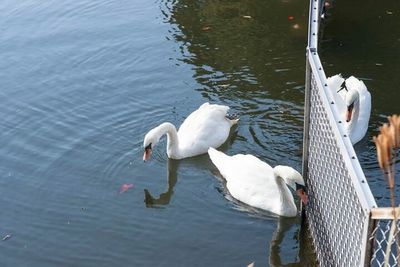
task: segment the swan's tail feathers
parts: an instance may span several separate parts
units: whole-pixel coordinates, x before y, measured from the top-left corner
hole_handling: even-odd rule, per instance
[[[214,148],[210,147],[208,150],[208,155],[209,153],[210,158],[214,165],[218,168],[223,165],[223,162],[230,156],[225,155],[224,153],[219,151]]]
[[[231,114],[227,113],[226,116],[226,118],[230,121],[232,125],[237,124],[240,118],[239,117],[236,113]]]

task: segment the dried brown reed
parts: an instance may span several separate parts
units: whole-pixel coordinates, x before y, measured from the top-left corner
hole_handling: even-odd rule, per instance
[[[399,149],[400,145],[400,115],[393,115],[388,117],[389,123],[385,123],[380,129],[380,134],[373,138],[376,146],[379,165],[387,179],[390,191],[391,206],[393,209],[394,219],[392,222],[391,228],[389,233],[388,244],[386,250],[384,262],[384,266],[389,266],[389,258],[391,251],[392,244],[394,235],[397,231],[397,214],[395,211],[395,195],[394,191],[395,179],[395,167],[397,150]],[[400,250],[399,246],[399,239],[397,235],[397,253],[399,254]]]

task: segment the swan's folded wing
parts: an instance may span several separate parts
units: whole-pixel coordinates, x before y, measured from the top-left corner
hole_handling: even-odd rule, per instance
[[[210,155],[211,159],[227,182],[226,186],[231,195],[236,199],[251,206],[270,211],[277,212],[274,208],[276,207],[280,207],[280,197],[279,192],[272,167],[266,163],[251,155],[244,155],[240,154],[230,157],[218,152],[219,153],[215,156]]]
[[[178,135],[181,148],[185,149],[189,149],[195,145],[199,149],[204,150],[204,154],[209,147],[217,147],[224,143],[229,134],[231,124],[226,118],[226,114],[229,107],[220,105],[212,105],[205,103],[200,108],[189,115],[179,128]]]

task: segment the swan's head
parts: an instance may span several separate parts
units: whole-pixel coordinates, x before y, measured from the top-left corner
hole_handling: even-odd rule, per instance
[[[143,161],[145,161],[149,160],[152,153],[152,151],[156,145],[159,141],[161,136],[158,133],[158,128],[155,128],[151,130],[145,135],[143,145],[144,150]]]
[[[346,95],[346,122],[350,122],[351,121],[355,106],[358,104],[359,98],[359,94],[357,90],[355,89],[350,89]]]
[[[275,174],[282,178],[288,186],[292,188],[297,194],[301,200],[305,205],[308,203],[308,197],[306,193],[306,188],[304,180],[302,176],[299,172],[292,168],[288,166],[285,166],[279,165],[275,167],[274,166],[274,170]]]

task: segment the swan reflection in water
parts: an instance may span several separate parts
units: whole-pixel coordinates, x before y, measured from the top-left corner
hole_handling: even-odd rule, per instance
[[[181,161],[172,159],[168,159],[167,168],[168,183],[166,191],[162,193],[156,198],[152,196],[148,189],[144,189],[144,200],[146,207],[150,208],[153,207],[159,207],[164,206],[169,204],[172,196],[174,187],[177,181],[177,170],[180,162]]]
[[[274,233],[270,242],[269,259],[269,265],[273,267],[277,267],[286,266],[290,267],[305,266],[305,262],[307,266],[317,266],[317,264],[311,260],[315,258],[315,255],[311,256],[313,252],[311,244],[312,241],[308,237],[305,223],[301,223],[301,228],[300,225],[301,217],[293,218],[279,217],[277,223],[277,227]],[[293,233],[295,237],[290,237],[296,240],[296,244],[298,244],[298,252],[293,262],[288,262],[288,257],[281,254],[281,246],[285,238],[288,238],[287,234],[290,234]],[[290,230],[294,227],[297,228],[294,233]],[[287,262],[289,263],[282,263],[282,258]],[[287,247],[287,245],[283,245],[283,247]],[[254,265],[257,266],[257,261]]]
[[[299,267],[306,266],[311,267],[318,266],[311,239],[305,222],[300,215],[295,217],[285,217],[276,215],[276,214],[249,206],[234,199],[224,187],[220,192],[224,195],[226,199],[234,203],[235,209],[249,214],[258,218],[276,219],[277,225],[269,243],[268,260],[268,266],[275,267]],[[253,267],[263,266],[260,262],[255,261]],[[215,177],[224,182],[223,178],[217,173],[215,173]],[[304,215],[304,209],[301,213]],[[284,247],[284,251],[280,249]],[[293,244],[289,246],[288,243]],[[286,249],[290,247],[290,250]]]
[[[151,208],[160,208],[169,204],[174,193],[173,189],[177,182],[178,176],[178,169],[181,163],[185,166],[190,166],[191,168],[204,169],[209,168],[212,163],[207,153],[201,155],[181,160],[177,160],[168,158],[167,161],[167,180],[168,182],[166,191],[162,193],[157,197],[152,196],[152,195],[148,189],[144,189],[144,200],[146,207]],[[222,151],[226,151],[230,147],[234,141],[238,136],[237,130],[237,126],[235,124],[231,129],[229,136],[225,143],[221,145],[218,149]]]
[[[312,260],[315,259],[311,243],[312,242],[308,236],[305,224],[301,224],[302,219],[298,216],[293,218],[282,217],[268,213],[267,217],[271,216],[277,218],[277,227],[271,239],[269,247],[269,253],[268,260],[269,266],[274,267],[289,266],[287,267],[303,266],[306,262],[308,266],[317,266],[317,264]],[[168,159],[167,166],[167,171],[168,181],[166,191],[162,193],[157,197],[152,196],[148,189],[144,189],[144,201],[147,208],[161,208],[169,204],[172,198],[174,191],[174,186],[176,185],[178,176],[178,169],[181,161],[179,160]],[[234,202],[243,212],[258,213],[256,209],[239,202],[230,197],[230,196],[225,187],[222,192],[225,196],[225,197]],[[282,252],[280,247],[287,248],[287,245],[284,245],[285,238],[289,238],[291,241],[295,240],[295,248],[299,251],[294,253],[291,261],[289,258],[294,249],[288,252],[286,250]],[[202,157],[185,161],[190,164],[192,160],[195,160],[197,164],[204,165],[208,164],[209,160],[207,156]],[[224,180],[216,173],[213,174],[222,181]],[[255,262],[254,266],[259,266],[257,262]]]

